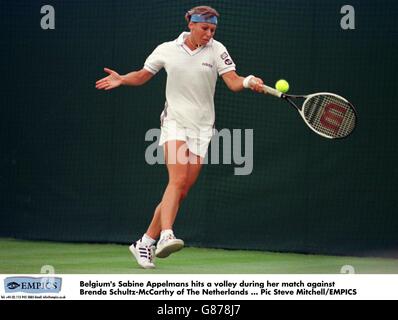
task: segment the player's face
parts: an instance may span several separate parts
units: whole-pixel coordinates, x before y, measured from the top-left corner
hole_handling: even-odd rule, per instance
[[[216,29],[216,25],[209,23],[192,23],[192,21],[189,25],[190,30],[195,42],[200,45],[206,45],[213,37],[215,33]]]

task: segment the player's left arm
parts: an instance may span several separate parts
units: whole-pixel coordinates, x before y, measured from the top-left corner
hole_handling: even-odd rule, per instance
[[[230,90],[234,92],[238,92],[244,89],[244,82],[245,78],[240,76],[234,71],[230,71],[223,74],[222,77],[225,83]],[[254,91],[259,92],[263,92],[263,87],[262,89],[263,81],[261,78],[255,77],[253,76],[250,80],[250,88]]]

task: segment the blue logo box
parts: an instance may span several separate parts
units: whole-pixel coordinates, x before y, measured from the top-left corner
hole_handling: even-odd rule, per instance
[[[62,278],[56,277],[9,277],[4,279],[4,288],[6,293],[22,292],[27,293],[59,293],[61,290],[62,282]]]

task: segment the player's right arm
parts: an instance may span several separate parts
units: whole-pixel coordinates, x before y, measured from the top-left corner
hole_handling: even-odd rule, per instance
[[[139,86],[144,84],[152,78],[155,75],[145,69],[140,69],[142,70],[132,72],[125,75],[120,75],[115,71],[108,68],[104,68],[104,71],[110,74],[106,77],[101,79],[96,82],[96,88],[100,90],[109,90],[118,87],[122,85],[133,86]]]

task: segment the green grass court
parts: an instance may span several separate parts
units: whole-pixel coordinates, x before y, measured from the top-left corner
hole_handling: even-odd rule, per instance
[[[362,274],[387,274],[398,273],[398,259],[350,257],[280,253],[252,251],[194,248],[188,247],[166,259],[156,259],[157,268],[153,270],[145,270],[140,268],[133,259],[128,249],[128,245],[110,244],[97,244],[63,243],[36,241],[28,241],[9,239],[0,239],[0,274],[39,274],[43,265],[50,265],[54,267],[57,274],[137,274],[141,273],[152,274],[245,274],[339,274],[343,265],[352,265],[355,269],[355,273]]]

